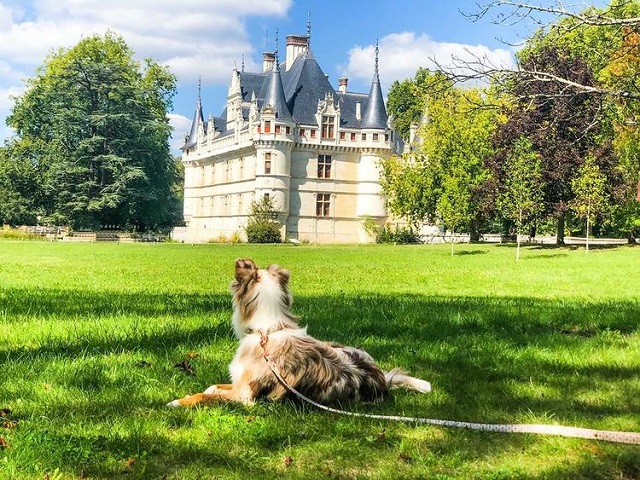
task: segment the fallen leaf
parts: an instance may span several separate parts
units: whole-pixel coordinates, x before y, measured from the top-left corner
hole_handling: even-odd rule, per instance
[[[9,445],[3,437],[0,437],[0,449],[5,449],[9,448]]]
[[[0,425],[3,427],[1,428],[9,429],[13,429],[17,427],[17,423],[13,421],[8,420],[4,420]]]
[[[386,437],[385,430],[384,428],[382,431],[377,434],[377,440],[380,441],[384,441]]]
[[[175,364],[174,366],[189,375],[191,375],[195,374],[195,369],[186,359],[181,362]]]
[[[11,414],[11,410],[7,408],[3,408],[5,409],[0,409],[0,417],[6,418]]]
[[[284,462],[285,466],[289,467],[293,462],[293,460],[291,456],[287,456],[286,458],[285,456]]]
[[[194,351],[188,351],[185,356],[186,356],[187,359],[191,359],[196,358],[199,356],[199,353]]]
[[[412,460],[411,456],[405,453],[400,453],[399,456],[400,459],[406,463],[410,463]]]
[[[131,458],[123,462],[124,469],[128,469],[132,468],[135,463],[136,459],[135,458]]]

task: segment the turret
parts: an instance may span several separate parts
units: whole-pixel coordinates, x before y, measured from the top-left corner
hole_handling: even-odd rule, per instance
[[[181,150],[186,151],[192,148],[197,145],[198,139],[198,131],[204,131],[204,119],[201,102],[201,85],[199,81],[198,95],[195,112],[193,118],[189,134],[187,134],[185,138],[185,142],[181,148]]]
[[[387,129],[388,118],[384,103],[384,100],[380,84],[378,64],[379,48],[376,42],[375,57],[375,69],[368,101],[366,108],[362,117],[361,128],[374,129]]]

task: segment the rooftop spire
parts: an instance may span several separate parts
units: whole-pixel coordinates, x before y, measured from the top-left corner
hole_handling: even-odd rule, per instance
[[[198,83],[198,96],[197,98],[196,107],[189,134],[185,138],[185,142],[181,149],[184,150],[191,148],[197,144],[198,133],[200,125],[204,125],[204,118],[202,109],[201,98],[201,76],[199,76]]]
[[[384,129],[387,127],[388,118],[384,103],[384,99],[382,93],[379,76],[379,44],[378,39],[376,40],[375,55],[374,74],[368,100],[361,123],[361,128]]]
[[[274,50],[275,60],[276,70],[278,71],[280,70],[278,54],[278,39],[279,29],[276,28],[275,33],[275,52]]]
[[[276,29],[276,46],[274,54],[276,68],[272,69],[267,78],[267,84],[266,93],[263,104],[263,108],[268,105],[273,109],[276,114],[276,118],[287,121],[292,121],[293,119],[286,103],[282,79],[280,73],[280,68],[278,56],[278,29]]]
[[[308,12],[307,29],[307,48],[306,46],[307,55],[310,51],[311,33],[311,29],[310,12]]]
[[[375,55],[375,64],[374,77],[374,81],[378,81],[379,83],[379,39],[377,36],[376,40]]]

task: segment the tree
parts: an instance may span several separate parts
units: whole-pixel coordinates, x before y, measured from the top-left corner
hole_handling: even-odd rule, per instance
[[[573,211],[580,217],[586,219],[586,251],[588,254],[589,248],[589,244],[590,228],[598,214],[602,213],[607,204],[607,199],[606,186],[607,178],[600,170],[593,157],[589,156],[580,168],[577,175],[571,182],[571,187],[575,196],[570,205]]]
[[[245,230],[247,234],[247,239],[249,243],[280,243],[282,240],[278,219],[280,214],[275,207],[273,201],[270,197],[264,196],[261,201],[252,203],[249,218]]]
[[[508,153],[504,171],[505,181],[498,202],[498,208],[503,215],[514,222],[516,226],[517,247],[516,252],[516,260],[520,259],[520,236],[522,235],[523,227],[535,219],[542,211],[543,194],[542,189],[543,185],[540,162],[540,156],[534,151],[531,142],[525,137],[520,137],[515,143],[512,150]]]
[[[498,153],[490,159],[492,171],[504,171],[505,152],[512,148],[520,137],[526,137],[531,141],[533,149],[541,154],[541,173],[543,181],[544,207],[543,215],[556,218],[558,245],[563,243],[568,202],[574,197],[570,182],[587,156],[593,155],[614,188],[620,183],[619,173],[615,167],[615,156],[611,147],[611,124],[601,117],[602,105],[599,98],[587,94],[563,95],[562,86],[552,82],[526,82],[521,84],[516,81],[512,87],[517,99],[512,106],[507,122],[500,127],[494,140]],[[532,64],[585,84],[594,83],[593,75],[585,61],[553,46],[545,45],[530,53],[526,59],[525,65]],[[497,180],[505,181],[503,176]]]
[[[581,48],[590,42],[590,48],[584,49],[585,56],[595,61],[592,67],[609,57],[608,52],[616,50],[623,40],[625,27],[636,29],[640,26],[640,2],[636,0],[612,0],[608,7],[601,9],[590,6],[580,11],[571,10],[561,1],[540,3],[505,0],[495,0],[479,5],[479,10],[465,15],[475,22],[490,16],[492,12],[496,13],[493,22],[498,25],[507,26],[529,20],[539,29],[533,37],[534,41],[545,39],[557,47],[564,49],[573,45]],[[640,99],[638,88],[620,88],[620,85],[585,83],[557,72],[551,71],[537,65],[524,66],[520,64],[514,69],[488,64],[485,58],[477,58],[470,62],[456,60],[453,68],[448,72],[459,80],[475,78],[490,78],[499,83],[507,90],[513,81],[521,83],[544,81],[554,83],[567,94],[584,93],[605,97],[625,102],[630,99]],[[576,3],[580,8],[585,6],[581,3]],[[605,66],[601,64],[597,71]]]
[[[175,91],[176,78],[168,69],[149,59],[142,64],[134,60],[132,51],[120,36],[110,32],[102,36],[95,35],[84,39],[73,48],[57,50],[48,57],[32,79],[28,80],[26,92],[16,99],[7,123],[15,129],[16,137],[7,144],[7,154],[16,162],[21,162],[38,172],[42,179],[38,194],[38,206],[47,222],[67,224],[75,228],[98,228],[105,225],[142,230],[172,225],[179,216],[180,202],[172,193],[177,174],[168,143],[170,128],[166,114]]]
[[[411,127],[417,125],[422,121],[428,102],[434,100],[453,86],[452,82],[441,71],[432,71],[419,67],[413,79],[406,79],[401,82],[394,81],[389,91],[387,105],[387,110],[393,118],[394,128],[402,138],[409,140]]]
[[[455,231],[466,230],[470,232],[472,240],[478,240],[484,213],[485,196],[483,188],[488,179],[488,171],[484,166],[484,159],[492,153],[491,136],[497,125],[502,119],[494,109],[486,108],[486,103],[495,101],[491,93],[475,89],[462,90],[449,85],[447,89],[442,89],[443,84],[430,83],[431,87],[425,94],[425,105],[422,124],[418,130],[420,141],[412,146],[412,150],[401,157],[392,157],[383,162],[383,191],[386,195],[390,213],[407,219],[415,226],[427,221],[442,221],[446,227]]]

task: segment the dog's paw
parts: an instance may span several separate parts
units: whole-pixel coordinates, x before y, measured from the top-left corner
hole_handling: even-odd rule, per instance
[[[417,380],[415,383],[416,390],[421,393],[428,393],[432,390],[430,382],[422,380]]]
[[[212,394],[216,392],[218,388],[217,389],[217,385],[212,385],[206,389],[203,393],[208,394]]]
[[[170,402],[166,404],[166,407],[172,408],[176,408],[181,407],[180,401],[177,399],[175,400]]]

